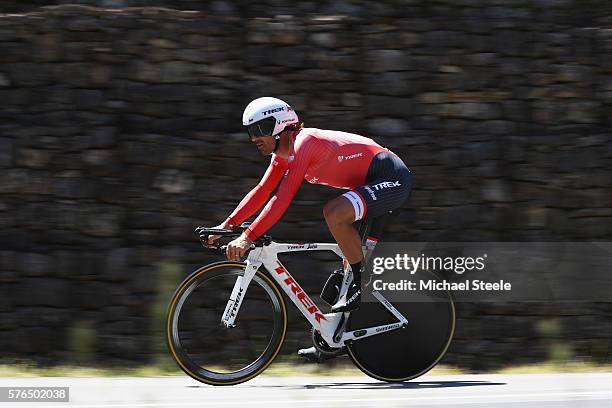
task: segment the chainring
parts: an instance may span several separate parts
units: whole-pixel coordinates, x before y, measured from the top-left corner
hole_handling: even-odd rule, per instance
[[[332,347],[324,340],[319,331],[319,330],[312,328],[311,330],[311,334],[314,346],[320,352],[324,354],[336,354],[339,349]]]

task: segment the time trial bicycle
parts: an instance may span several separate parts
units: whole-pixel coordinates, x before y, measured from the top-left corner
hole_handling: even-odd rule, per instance
[[[364,301],[359,309],[353,312],[324,313],[279,260],[278,254],[300,251],[330,251],[342,259],[342,253],[337,244],[325,243],[277,243],[267,234],[253,242],[245,262],[216,262],[199,268],[181,282],[172,297],[168,307],[166,323],[166,340],[171,355],[182,370],[196,380],[213,385],[233,385],[250,380],[265,370],[278,354],[284,342],[287,329],[287,309],[282,293],[292,302],[311,325],[314,344],[321,353],[333,353],[345,345],[350,358],[359,369],[369,376],[386,382],[402,382],[421,376],[436,365],[448,349],[455,329],[455,308],[450,292],[418,293],[419,300],[388,301],[385,292],[367,287],[363,294],[371,296],[372,301]],[[239,237],[248,223],[232,230],[198,227],[196,231],[203,245],[208,248],[208,237],[215,234],[229,240]],[[349,269],[336,280],[335,295],[327,301],[331,304],[345,295],[352,278]],[[372,254],[376,242],[367,238],[368,226],[361,229],[366,259]],[[329,280],[323,291],[329,293]],[[212,249],[225,251],[223,245]]]

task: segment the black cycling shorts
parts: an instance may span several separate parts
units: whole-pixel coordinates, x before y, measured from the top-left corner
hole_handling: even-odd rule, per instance
[[[366,184],[342,195],[351,202],[355,210],[355,221],[361,220],[365,218],[372,219],[382,216],[393,210],[397,209],[408,199],[412,185],[412,175],[410,171],[399,157],[389,152],[380,152],[373,157],[368,169],[368,173],[366,177]]]

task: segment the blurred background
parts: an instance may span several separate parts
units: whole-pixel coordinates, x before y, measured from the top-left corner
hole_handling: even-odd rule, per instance
[[[182,278],[201,265],[221,259],[203,251],[192,230],[198,225],[217,226],[262,176],[268,162],[249,142],[241,124],[242,110],[251,99],[269,94],[290,102],[306,125],[365,134],[399,154],[415,174],[411,198],[388,229],[387,238],[394,241],[588,241],[612,239],[612,3],[607,0],[466,0],[208,1],[120,0],[78,1],[6,0],[0,6],[0,362],[31,361],[43,366],[70,363],[126,367],[159,363],[166,354],[162,327],[167,301]],[[475,371],[526,363],[579,361],[611,363],[612,301],[606,302],[460,303],[456,336],[443,363]],[[322,205],[342,191],[304,184],[281,222],[269,232],[278,240],[331,241],[322,216]],[[317,293],[334,265],[316,257],[302,257],[287,264],[306,290]],[[288,357],[310,342],[304,322],[292,306],[290,337],[282,352]]]

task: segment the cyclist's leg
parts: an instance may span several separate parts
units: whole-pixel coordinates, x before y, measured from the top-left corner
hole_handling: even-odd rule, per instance
[[[361,247],[361,239],[358,232],[353,226],[355,219],[355,212],[354,207],[350,200],[344,196],[340,196],[328,202],[324,207],[323,213],[329,229],[344,255],[347,261],[351,264],[355,264],[361,262],[363,258]]]
[[[347,194],[364,201],[356,204],[365,207],[364,216],[359,222],[359,231],[361,242],[368,249],[366,253],[367,257],[382,237],[383,230],[391,217],[390,213],[403,205],[410,195],[412,184],[412,174],[400,158],[390,153],[383,152],[374,157],[369,170],[366,184]],[[365,262],[369,261],[366,257]]]
[[[353,280],[347,291],[345,296],[332,306],[332,312],[350,311],[358,308],[360,304],[361,288],[361,284],[360,280],[363,257],[363,253],[361,247],[361,240],[358,232],[353,226],[355,219],[355,211],[352,203],[349,198],[345,196],[341,196],[327,203],[324,209],[325,218],[331,232],[342,251],[352,273]],[[346,264],[344,269],[347,270]]]
[[[351,210],[345,209],[343,221],[345,230],[352,232],[352,244],[359,246],[351,256],[359,257],[359,264],[353,264],[349,258],[354,279],[352,284],[347,292],[346,299],[342,299],[332,307],[332,311],[347,311],[354,310],[360,303],[361,274],[363,255],[359,234],[355,228],[346,224],[366,219],[364,222],[368,223],[368,219],[376,219],[401,206],[409,196],[412,184],[412,175],[400,158],[393,154],[385,152],[381,152],[372,159],[366,180],[366,184],[342,195],[353,207],[352,214],[354,218],[350,220]]]
[[[340,196],[328,202],[324,207],[323,212],[325,219],[330,231],[343,253],[347,262],[352,265],[360,264],[363,258],[363,254],[361,248],[361,239],[359,233],[352,225],[355,219],[353,206],[347,198]],[[346,353],[346,347],[342,347],[332,352],[323,352],[315,346],[298,350],[298,355],[313,362],[321,363],[327,360]]]

